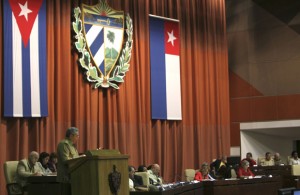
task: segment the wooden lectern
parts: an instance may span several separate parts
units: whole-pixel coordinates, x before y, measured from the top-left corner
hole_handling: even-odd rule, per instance
[[[71,181],[72,195],[129,195],[129,183],[128,160],[129,156],[120,154],[119,150],[91,150],[86,152],[86,156],[73,159],[68,161],[69,170]]]

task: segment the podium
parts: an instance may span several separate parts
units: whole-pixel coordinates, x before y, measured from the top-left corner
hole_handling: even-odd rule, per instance
[[[74,159],[68,160],[68,165],[71,181],[72,195],[118,195],[124,195],[129,194],[129,183],[128,160],[129,156],[121,154],[118,150],[91,150],[86,152],[86,156]]]

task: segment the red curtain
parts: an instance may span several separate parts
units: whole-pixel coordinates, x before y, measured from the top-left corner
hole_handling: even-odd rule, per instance
[[[72,31],[73,9],[82,3],[94,4],[99,1],[74,1],[47,0],[47,35],[48,75],[48,94],[49,116],[45,118],[3,118],[3,79],[0,82],[1,94],[0,98],[1,102],[0,161],[2,168],[5,161],[26,158],[31,150],[52,152],[56,150],[57,143],[64,138],[66,129],[71,126],[77,126],[80,131],[79,152],[100,147],[108,149],[118,149],[122,153],[130,155],[129,164],[136,166],[143,164],[147,165],[155,163],[161,164],[161,173],[166,183],[182,179],[184,168],[198,168],[203,161],[209,162],[222,154],[229,154],[230,144],[228,70],[225,13],[225,0],[110,0],[106,1],[115,9],[123,10],[130,15],[133,21],[133,48],[129,71],[126,75],[124,83],[119,86],[120,90],[108,89],[93,89],[91,84],[85,81],[82,68],[77,64],[78,56],[73,45],[73,35]],[[148,14],[180,19],[181,45],[181,73],[182,107],[183,119],[179,121],[151,120],[150,77],[149,34],[149,21]],[[0,22],[0,71],[3,78],[3,22],[1,17]],[[5,193],[5,180],[1,170],[1,194]],[[0,5],[1,15],[3,11],[3,1]]]

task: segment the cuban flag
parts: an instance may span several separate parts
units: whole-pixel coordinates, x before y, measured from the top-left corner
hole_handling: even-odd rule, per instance
[[[150,15],[149,19],[150,27],[150,53],[151,75],[151,99],[152,115],[152,119],[182,120],[181,103],[181,95],[180,72],[180,45],[179,26],[179,22],[172,19],[164,18]]]
[[[3,16],[4,26],[4,105],[4,116],[9,117],[42,117],[48,115],[47,84],[46,36],[46,0],[4,0],[4,12]]]

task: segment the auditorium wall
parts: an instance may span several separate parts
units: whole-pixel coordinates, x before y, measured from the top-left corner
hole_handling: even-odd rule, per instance
[[[290,120],[296,120],[300,118],[300,65],[300,2],[297,0],[284,1],[280,0],[226,0],[227,27],[229,60],[230,94],[231,146],[241,146],[241,142],[247,141],[240,136],[240,123],[247,122],[273,121]],[[272,146],[264,147],[264,149],[273,151]],[[265,139],[271,139],[271,136],[266,136]],[[290,143],[285,147],[291,147]],[[266,151],[260,151],[261,154]],[[251,138],[253,142],[256,140]]]

